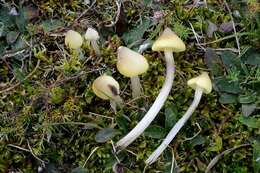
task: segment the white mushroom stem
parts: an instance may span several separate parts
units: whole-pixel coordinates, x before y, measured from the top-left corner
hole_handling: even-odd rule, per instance
[[[174,126],[168,134],[164,140],[161,144],[149,157],[146,161],[145,161],[147,165],[150,165],[156,161],[157,159],[161,154],[167,147],[177,134],[187,121],[191,116],[194,111],[197,107],[199,103],[203,93],[203,89],[199,87],[197,87],[195,91],[195,94],[194,99],[192,103],[186,112],[183,116]]]
[[[96,40],[92,40],[90,41],[92,48],[93,48],[95,53],[97,57],[100,57],[101,53],[98,45]]]
[[[175,69],[173,56],[171,51],[165,51],[166,71],[166,78],[162,88],[160,92],[152,106],[146,114],[142,119],[136,126],[135,128],[130,131],[127,135],[117,142],[116,147],[122,149],[126,147],[130,144],[138,137],[139,137],[150,124],[154,119],[160,110],[167,98],[171,90],[174,78],[174,75]]]
[[[131,80],[132,95],[133,98],[136,98],[141,96],[142,92],[142,87],[141,85],[139,76],[135,76],[130,78]]]

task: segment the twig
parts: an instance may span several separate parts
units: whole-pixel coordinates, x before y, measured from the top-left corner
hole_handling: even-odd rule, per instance
[[[1,57],[0,59],[4,59],[8,58],[21,54],[26,50],[24,48],[23,50],[19,50],[14,52],[9,52],[8,54],[8,52]]]
[[[116,21],[112,21],[111,24],[105,25],[107,27],[113,27],[118,21],[120,16],[121,10],[122,1],[120,0],[116,0],[117,10],[117,14],[115,20]]]
[[[19,149],[23,151],[29,152],[31,151],[25,148],[22,148],[22,147],[11,144],[8,144],[7,146]]]
[[[238,53],[240,51],[238,49],[232,48],[216,48],[213,50],[218,51],[231,51],[235,53]]]
[[[201,45],[201,44],[198,38],[198,35],[195,30],[191,22],[189,22],[190,25],[194,35],[197,42],[197,44],[201,49],[205,51],[206,49],[202,46]]]
[[[117,161],[117,163],[120,163],[120,161],[116,154],[117,154],[116,149],[116,148],[113,141],[111,139],[112,150],[113,148],[113,154]]]
[[[173,149],[171,147],[172,157],[171,169],[170,173],[174,173],[175,167],[175,162],[176,162]]]
[[[234,20],[232,14],[232,13],[227,2],[225,1],[227,0],[224,0],[224,3],[229,13],[233,27],[234,32],[235,36],[238,49],[238,52],[239,56],[241,52],[240,49],[240,45],[236,30]]]
[[[45,162],[45,161],[41,159],[36,155],[35,154],[32,149],[29,143],[29,140],[27,140],[27,144],[29,149],[31,153],[36,159],[42,163],[42,165],[46,165],[44,164],[48,162]]]
[[[98,148],[99,150],[99,147],[95,147],[91,152],[84,163],[82,167],[84,168],[86,165],[88,161],[91,157],[97,150]]]
[[[199,135],[200,134],[202,130],[199,124],[197,122],[194,124],[196,124],[199,129],[199,130],[194,136],[187,138],[186,138],[181,142],[189,141],[193,139]]]
[[[91,115],[96,116],[109,119],[114,120],[114,118],[112,117],[107,116],[95,113],[91,112],[88,113]]]
[[[241,144],[243,145],[236,146],[232,148],[226,150],[214,157],[209,164],[206,169],[205,173],[209,173],[210,171],[216,164],[222,156],[228,154],[233,151],[240,148],[245,147],[252,146],[249,144]]]
[[[74,80],[80,77],[85,74],[87,74],[83,71],[80,72],[76,75],[71,77],[60,80],[57,81],[50,85],[49,88],[51,88],[59,86],[69,81]]]
[[[58,122],[56,123],[45,123],[41,125],[37,125],[36,127],[53,126],[58,125],[80,125],[84,126],[89,125],[89,123],[79,122]],[[94,127],[101,129],[101,126],[100,128],[98,125]]]
[[[96,2],[96,0],[94,0],[92,4],[87,8],[89,9],[87,9],[80,14],[79,17],[78,17],[72,22],[75,23],[81,18],[94,6]]]
[[[221,38],[207,43],[200,43],[200,45],[206,45],[215,43],[223,41],[229,39],[233,38],[237,36],[249,36],[250,35],[255,36],[253,35],[257,36],[257,34],[255,33],[248,32],[244,32],[242,33],[237,33],[236,35],[234,34],[224,37]]]

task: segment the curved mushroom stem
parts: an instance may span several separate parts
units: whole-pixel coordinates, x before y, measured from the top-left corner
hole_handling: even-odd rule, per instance
[[[122,99],[119,95],[117,96],[113,99],[110,99],[110,105],[112,109],[116,114],[117,112],[117,107],[121,108],[123,105],[123,100]]]
[[[96,40],[91,40],[90,42],[92,47],[93,47],[95,53],[97,57],[100,57],[101,53],[98,45]]]
[[[171,90],[173,82],[175,69],[174,66],[174,61],[173,57],[172,52],[168,51],[165,51],[166,71],[166,78],[162,88],[160,92],[152,106],[146,114],[142,119],[135,127],[135,128],[131,130],[128,134],[116,143],[116,147],[122,149],[126,147],[134,141],[137,137],[141,135],[144,131],[150,124],[156,116],[160,110],[168,96]]]
[[[199,87],[197,87],[195,93],[194,99],[192,103],[186,112],[183,116],[174,126],[168,134],[164,140],[161,144],[149,157],[145,162],[148,165],[150,165],[156,161],[157,159],[161,154],[167,147],[177,134],[179,131],[190,117],[198,105],[202,96],[204,90]]]
[[[142,93],[142,87],[141,85],[139,76],[133,76],[135,77],[131,77],[131,83],[132,93],[132,97],[135,98],[140,97]]]

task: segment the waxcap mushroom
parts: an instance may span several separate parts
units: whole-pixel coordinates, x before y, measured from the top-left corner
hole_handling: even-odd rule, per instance
[[[184,43],[171,29],[167,27],[160,36],[154,43],[152,47],[152,50],[155,51],[165,51],[180,52],[185,51],[186,47]]]
[[[83,38],[82,37],[78,32],[71,30],[70,30],[66,33],[65,38],[65,45],[72,49],[76,49],[80,48],[83,42]]]
[[[212,83],[209,77],[207,72],[202,72],[202,74],[196,77],[189,80],[188,81],[187,83],[188,85],[189,86],[195,90],[196,90],[197,87],[199,87],[203,89],[203,92],[207,94],[211,92],[212,90]]]
[[[91,28],[88,28],[85,34],[85,39],[88,40],[98,40],[100,37],[98,33],[95,29]]]
[[[95,79],[95,80],[92,85],[92,88],[95,94],[102,99],[107,100],[116,99],[119,94],[120,90],[119,87],[119,83],[112,77],[107,75],[103,75]]]
[[[123,75],[127,77],[132,77],[137,76],[144,73],[148,70],[149,66],[148,62],[147,61],[143,56],[136,52],[126,47],[122,46],[121,45],[118,49],[117,54],[118,52],[117,68],[119,72]]]

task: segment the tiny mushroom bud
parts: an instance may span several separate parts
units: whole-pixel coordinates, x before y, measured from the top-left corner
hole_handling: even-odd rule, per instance
[[[162,88],[160,92],[152,106],[143,118],[136,126],[136,127],[129,132],[126,136],[119,141],[117,142],[116,147],[120,148],[124,148],[126,147],[134,141],[137,137],[141,135],[144,131],[150,124],[156,116],[160,110],[167,98],[171,90],[174,78],[174,71],[175,73],[174,65],[174,61],[173,57],[172,52],[180,52],[185,50],[186,49],[185,45],[181,39],[173,32],[168,28],[166,28],[161,35],[154,43],[152,47],[152,50],[157,51],[164,51],[166,64],[166,78]]]
[[[118,48],[118,52],[117,67],[118,71],[123,75],[130,78],[131,79],[131,83],[132,91],[133,98],[139,97],[141,94],[141,86],[140,81],[138,75],[140,75],[144,73],[148,70],[149,66],[149,65],[147,61],[143,56],[136,52],[126,47],[121,46]]]
[[[166,148],[174,138],[187,121],[190,117],[198,105],[202,96],[203,93],[207,94],[211,92],[212,88],[212,84],[210,79],[207,73],[205,72],[204,71],[201,75],[195,78],[190,79],[188,82],[188,86],[189,86],[195,90],[195,94],[194,99],[192,103],[188,109],[182,117],[174,126],[168,134],[164,140],[161,144],[149,157],[146,161],[145,161],[147,165],[149,165],[155,162],[160,155]]]
[[[72,49],[76,49],[80,48],[83,42],[82,36],[77,32],[72,30],[70,30],[66,33],[65,38],[65,45]]]
[[[99,47],[97,43],[97,41],[100,37],[98,33],[95,29],[91,28],[88,28],[85,34],[85,39],[89,41],[90,41],[90,43],[92,47],[93,48],[96,55],[97,56],[99,57],[101,55]]]
[[[110,100],[111,107],[112,107],[115,112],[116,112],[116,106],[117,104],[121,105],[122,104],[122,100],[119,95],[120,91],[119,84],[113,77],[107,75],[103,75],[95,79],[95,80],[92,85],[92,89],[95,94],[100,98],[106,100]]]

